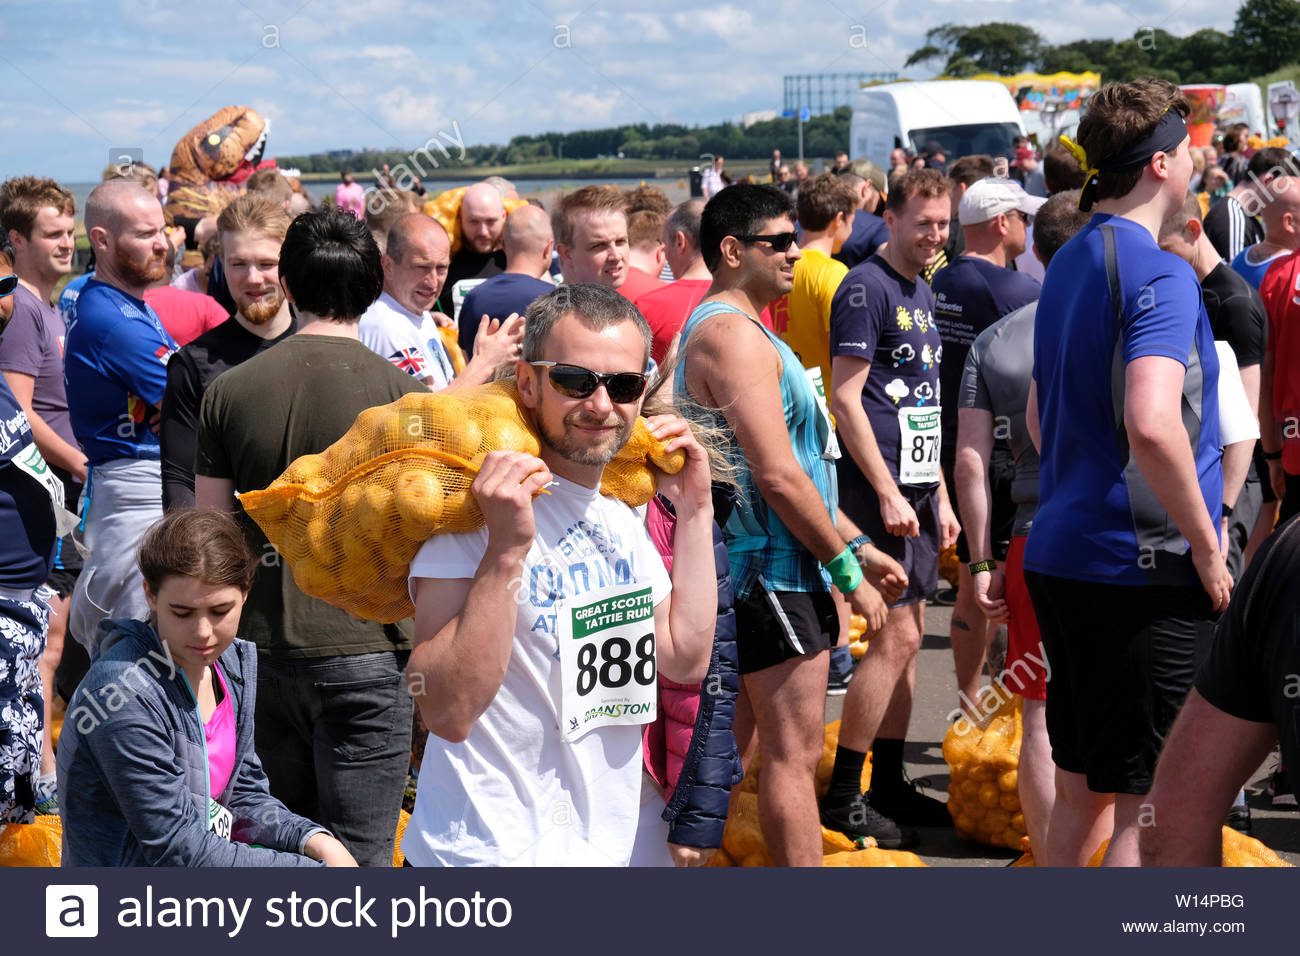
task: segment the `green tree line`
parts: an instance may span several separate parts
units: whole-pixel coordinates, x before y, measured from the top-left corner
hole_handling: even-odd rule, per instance
[[[775,147],[786,157],[796,156],[798,133],[795,119],[776,118],[746,127],[729,122],[707,126],[690,127],[677,124],[634,124],[602,129],[514,136],[507,144],[468,145],[464,162],[449,165],[492,166],[526,164],[556,159],[590,159],[622,155],[626,159],[698,161],[702,154],[720,154],[733,159],[758,159],[768,157]],[[344,157],[333,153],[277,157],[281,166],[298,168],[304,172],[338,172],[345,168],[366,171],[410,162],[408,150],[367,150]],[[829,114],[812,117],[803,127],[805,155],[829,157],[844,147],[849,137],[850,110],[846,105]]]
[[[1230,34],[1206,27],[1181,38],[1162,28],[1142,27],[1126,39],[1084,39],[1058,45],[1050,44],[1032,28],[1016,23],[997,22],[966,26],[947,23],[927,31],[925,44],[911,54],[905,66],[931,64],[941,68],[941,76],[964,77],[986,72],[1009,76],[1026,70],[1046,73],[1098,71],[1105,81],[1127,81],[1146,74],[1175,82],[1224,84],[1244,82],[1293,62],[1300,56],[1300,0],[1246,0],[1238,11]]]

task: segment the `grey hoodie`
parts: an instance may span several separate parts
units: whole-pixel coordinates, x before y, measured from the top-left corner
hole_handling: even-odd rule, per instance
[[[202,724],[188,683],[149,624],[134,620],[108,620],[100,623],[106,650],[92,666],[69,703],[57,755],[58,786],[62,804],[63,866],[322,866],[301,853],[310,835],[325,829],[293,813],[269,794],[267,779],[253,747],[257,652],[250,642],[238,640],[219,657],[236,717],[236,763],[224,792],[213,797],[233,815],[230,842],[208,830],[209,773]]]

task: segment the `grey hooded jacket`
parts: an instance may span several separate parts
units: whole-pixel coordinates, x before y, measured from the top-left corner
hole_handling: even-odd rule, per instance
[[[104,652],[95,662],[69,703],[57,755],[58,786],[62,804],[63,866],[322,866],[301,853],[310,835],[325,829],[291,812],[269,793],[267,778],[253,746],[257,651],[249,641],[237,640],[219,658],[235,713],[237,742],[235,768],[223,793],[212,796],[233,815],[230,842],[208,830],[209,773],[202,724],[188,684],[152,627],[135,619],[102,621]]]

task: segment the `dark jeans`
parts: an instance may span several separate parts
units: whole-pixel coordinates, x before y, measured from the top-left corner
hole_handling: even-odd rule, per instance
[[[361,866],[390,866],[399,811],[409,769],[413,704],[402,675],[409,653],[381,652],[314,659],[276,659],[260,654],[256,715],[256,749],[269,779],[271,793],[292,810],[330,829],[348,848]]]

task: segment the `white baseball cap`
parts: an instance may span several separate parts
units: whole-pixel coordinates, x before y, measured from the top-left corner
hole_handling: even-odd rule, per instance
[[[1018,210],[1028,215],[1035,215],[1047,198],[1030,196],[1017,181],[1010,179],[989,177],[977,181],[969,186],[960,201],[958,209],[958,219],[962,226],[986,222],[999,215]]]

